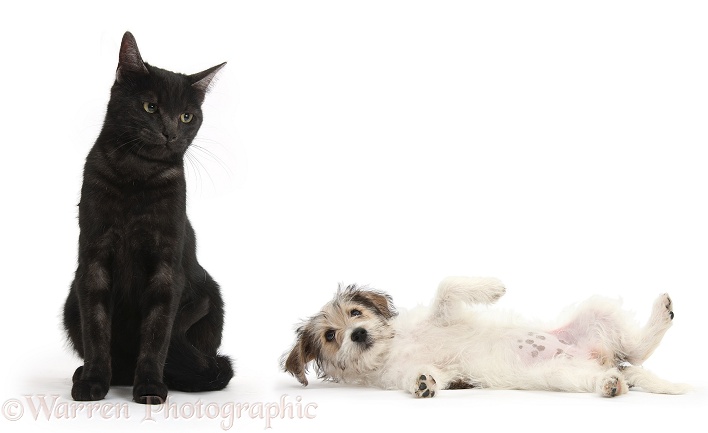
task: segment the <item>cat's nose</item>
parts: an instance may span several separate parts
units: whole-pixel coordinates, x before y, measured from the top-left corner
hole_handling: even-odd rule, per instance
[[[179,125],[169,116],[163,113],[162,118],[162,125],[163,127],[162,134],[165,138],[167,143],[173,142],[177,139],[177,135]]]
[[[176,134],[171,134],[167,132],[163,132],[162,134],[165,138],[167,143],[174,142],[177,138]]]

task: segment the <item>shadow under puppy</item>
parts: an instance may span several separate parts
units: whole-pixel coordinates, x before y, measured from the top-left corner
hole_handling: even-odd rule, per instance
[[[283,358],[282,367],[304,385],[309,384],[305,374],[309,363],[313,362],[319,378],[351,384],[407,391],[417,397],[433,397],[441,389],[475,388],[545,390],[573,392],[594,392],[607,397],[622,395],[635,386],[652,393],[680,394],[689,390],[688,386],[665,381],[640,367],[658,346],[674,317],[672,302],[667,293],[656,298],[649,322],[642,328],[620,307],[619,302],[597,297],[590,298],[573,309],[559,327],[546,327],[496,312],[472,308],[476,305],[492,304],[506,292],[500,281],[490,278],[448,277],[441,282],[431,307],[399,315],[394,308],[391,297],[385,293],[354,285],[339,288],[333,300],[325,305],[318,314],[300,325],[294,347]]]

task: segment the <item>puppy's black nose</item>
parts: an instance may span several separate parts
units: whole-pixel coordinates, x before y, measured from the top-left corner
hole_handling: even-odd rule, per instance
[[[367,338],[367,331],[363,328],[357,328],[352,332],[351,336],[351,340],[358,343],[365,343]]]

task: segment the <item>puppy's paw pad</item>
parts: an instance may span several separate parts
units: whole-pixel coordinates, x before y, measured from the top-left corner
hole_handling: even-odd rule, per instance
[[[506,293],[506,289],[500,282],[499,284],[494,286],[490,291],[490,301],[493,302],[497,301],[500,298]]]
[[[667,323],[671,322],[674,318],[673,303],[668,293],[664,293],[658,297],[654,304],[654,307],[652,315],[658,322],[663,323]]]
[[[414,394],[415,397],[422,398],[431,398],[435,396],[437,389],[437,385],[435,379],[431,375],[421,374],[417,379]]]
[[[628,390],[628,385],[626,381],[621,377],[617,375],[611,374],[603,379],[603,380],[600,392],[602,396],[607,397],[614,397],[626,393]]]

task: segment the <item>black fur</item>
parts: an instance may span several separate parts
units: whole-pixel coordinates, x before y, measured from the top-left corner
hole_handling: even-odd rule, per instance
[[[183,158],[202,122],[201,106],[211,81],[223,64],[194,75],[178,74],[157,68],[143,62],[133,36],[127,31],[121,45],[119,63],[102,130],[86,159],[79,211],[80,234],[77,271],[64,307],[64,324],[73,347],[85,361],[74,373],[72,395],[75,400],[98,400],[104,398],[110,385],[133,385],[133,397],[136,402],[152,404],[165,401],[168,388],[191,392],[223,389],[234,375],[229,358],[217,354],[223,327],[223,303],[218,285],[197,261],[195,235],[186,215],[186,187]]]

